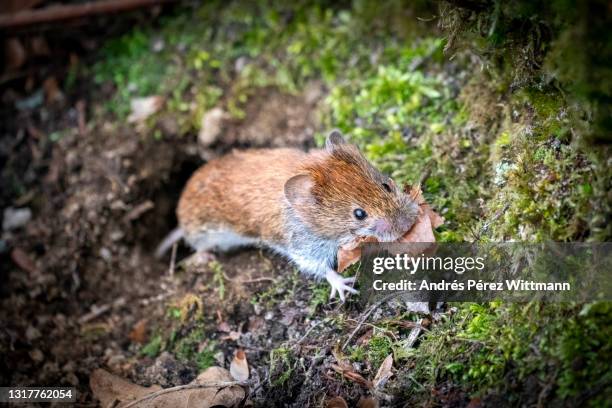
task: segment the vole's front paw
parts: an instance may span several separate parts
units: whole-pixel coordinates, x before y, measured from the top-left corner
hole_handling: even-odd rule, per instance
[[[329,283],[331,287],[330,299],[335,297],[336,291],[339,295],[341,301],[345,302],[345,291],[351,293],[356,294],[359,292],[352,287],[347,285],[355,282],[355,277],[345,278],[341,275],[332,270],[329,270],[326,275],[326,279]]]

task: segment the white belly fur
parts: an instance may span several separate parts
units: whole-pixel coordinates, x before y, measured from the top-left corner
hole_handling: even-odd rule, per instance
[[[231,249],[246,246],[258,245],[260,242],[257,238],[247,237],[228,229],[220,229],[218,230],[209,230],[198,232],[185,236],[185,240],[198,252],[212,250],[227,251]]]

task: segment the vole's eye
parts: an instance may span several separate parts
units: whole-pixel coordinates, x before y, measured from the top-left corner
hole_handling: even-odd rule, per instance
[[[391,188],[390,184],[389,184],[385,182],[386,183],[382,183],[383,188],[388,192],[390,193],[392,192],[392,188]]]
[[[360,208],[358,208],[353,211],[354,215],[357,220],[362,220],[366,218],[367,217],[367,213],[362,209]]]

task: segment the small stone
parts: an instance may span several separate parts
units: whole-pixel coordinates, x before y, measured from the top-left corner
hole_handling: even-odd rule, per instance
[[[104,247],[100,249],[100,255],[105,261],[110,262],[112,259],[112,255],[109,249],[108,249]]]
[[[15,208],[9,207],[4,209],[3,216],[3,220],[2,225],[3,231],[7,231],[16,229],[20,228],[24,226],[30,221],[32,217],[32,211],[28,208]]]
[[[218,365],[222,367],[224,366],[225,360],[225,356],[223,352],[221,351],[219,351],[214,354],[214,358]]]
[[[43,378],[51,378],[56,376],[59,371],[59,368],[57,363],[53,362],[48,362],[43,365],[43,366],[41,370],[41,375],[42,373]]]
[[[165,43],[163,39],[161,38],[157,38],[153,41],[152,46],[152,51],[158,53],[162,51],[165,47]]]
[[[64,380],[68,383],[76,387],[77,386],[79,385],[79,381],[77,376],[72,372],[71,372],[64,377]]]
[[[227,115],[224,110],[218,107],[216,107],[204,113],[201,120],[200,130],[198,134],[198,143],[201,148],[205,148],[208,147],[217,141],[222,132],[222,128],[223,122]]]
[[[26,331],[26,336],[27,340],[31,342],[32,341],[38,339],[41,335],[40,331],[36,328],[32,326],[29,326]]]
[[[44,356],[43,352],[39,349],[35,349],[29,352],[29,354],[31,359],[36,363],[40,363],[44,360]]]
[[[125,362],[126,361],[125,357],[121,354],[117,354],[110,356],[107,361],[107,365],[111,368],[115,370],[116,370],[122,366]]]
[[[424,313],[426,314],[430,312],[429,304],[426,302],[406,302],[406,307],[408,311],[420,313]]]
[[[260,315],[263,311],[263,307],[260,304],[256,303],[253,306],[254,312],[256,315]]]
[[[245,67],[247,65],[248,61],[247,57],[243,56],[237,58],[234,65],[234,70],[237,72],[235,73],[240,73]]]
[[[129,123],[142,124],[148,118],[159,111],[162,107],[165,101],[163,97],[154,94],[153,96],[134,98],[130,101],[131,112],[127,119]]]
[[[117,230],[110,233],[110,239],[114,242],[121,240],[124,236],[125,234],[121,231]]]

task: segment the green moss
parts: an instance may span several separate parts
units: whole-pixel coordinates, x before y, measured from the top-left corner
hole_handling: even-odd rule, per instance
[[[179,360],[186,361],[195,362],[199,370],[203,370],[215,364],[215,355],[217,351],[217,342],[209,340],[210,336],[207,333],[204,328],[196,326],[195,328],[191,329],[187,335],[177,339],[172,343],[171,348]]]
[[[348,351],[349,351],[348,355],[350,360],[352,361],[359,362],[364,362],[366,358],[367,354],[367,352],[365,348],[361,346],[352,346],[354,347],[350,347]]]
[[[456,3],[444,4],[441,9],[441,25],[449,35],[447,49],[467,47],[480,53],[503,78],[503,82],[510,83],[512,87],[540,87],[544,84],[550,84],[563,89],[569,100],[580,103],[580,112],[593,116],[592,125],[580,130],[580,134],[591,140],[610,140],[612,125],[609,100],[612,95],[612,83],[610,73],[612,69],[612,32],[609,28],[610,20],[606,2],[602,0],[590,0],[586,1],[566,0],[549,2],[543,1],[526,1],[504,2],[498,0],[459,7]],[[536,91],[538,100],[543,93],[541,88]]]
[[[212,261],[208,265],[213,275],[212,280],[212,284],[215,286],[220,300],[223,300],[225,296],[225,278],[223,268],[221,264],[216,261]]]
[[[156,335],[145,345],[141,348],[141,353],[151,358],[156,357],[160,352],[162,348],[162,335]]]
[[[278,279],[264,290],[254,295],[250,302],[253,304],[257,304],[267,309],[273,308],[278,305],[283,303],[292,301],[295,297],[295,292],[301,281],[300,272],[294,269],[293,272],[283,276],[283,279]]]
[[[295,368],[295,358],[290,348],[282,347],[270,350],[270,355],[269,359],[270,363],[270,380],[272,386],[283,386],[291,377]]]
[[[607,365],[612,352],[612,346],[609,341],[611,322],[610,303],[603,302],[590,304],[582,307],[570,304],[556,304],[544,305],[536,302],[524,304],[489,303],[485,305],[467,304],[458,304],[458,312],[449,322],[436,326],[422,338],[418,352],[408,358],[415,368],[405,372],[427,388],[450,378],[473,396],[495,394],[506,398],[510,404],[519,396],[508,391],[509,385],[504,379],[510,376],[516,381],[525,381],[529,378],[543,378],[554,384],[555,398],[568,401],[589,389],[610,389],[610,373]],[[411,392],[420,392],[420,387],[413,383]]]
[[[310,285],[309,289],[312,293],[310,298],[309,307],[310,313],[311,315],[315,313],[319,307],[325,305],[329,303],[329,298],[330,292],[329,285],[325,282],[320,282],[318,283],[314,283]]]
[[[564,323],[554,322],[554,330],[550,337],[543,340],[542,345],[553,356],[557,358],[560,366],[560,371],[557,378],[559,388],[556,393],[560,398],[573,397],[580,395],[586,389],[597,389],[601,387],[608,390],[608,396],[612,388],[612,374],[609,369],[608,363],[612,357],[612,345],[609,340],[612,333],[612,304],[608,302],[600,302],[583,305],[578,314],[572,316]]]
[[[236,118],[244,118],[243,106],[257,88],[273,86],[290,93],[297,93],[310,79],[320,78],[331,84],[343,77],[355,76],[371,66],[371,50],[374,44],[385,44],[385,51],[381,57],[383,63],[389,53],[393,59],[403,57],[404,63],[413,58],[412,52],[384,34],[398,29],[403,24],[378,25],[378,18],[393,20],[400,2],[393,7],[370,7],[366,1],[361,6],[376,13],[377,18],[364,20],[356,10],[334,8],[305,3],[299,6],[279,5],[272,10],[264,3],[234,2],[228,5],[210,1],[195,12],[189,11],[163,21],[159,28],[144,31],[136,30],[116,40],[107,43],[102,52],[103,57],[93,68],[96,80],[113,84],[117,91],[108,108],[123,119],[129,110],[129,102],[132,97],[159,94],[168,98],[166,109],[175,115],[183,134],[198,129],[201,113],[222,100],[224,107]],[[424,41],[421,52],[428,52],[432,45]],[[239,58],[242,67],[237,73],[234,69]],[[161,50],[152,52],[153,47],[162,44]],[[213,30],[212,27],[231,27],[225,30]],[[284,18],[291,13],[291,19]]]
[[[167,310],[167,316],[179,320],[181,320],[182,314],[181,309],[178,307],[174,306],[170,306]]]
[[[215,343],[212,343],[202,350],[197,352],[194,359],[199,370],[202,371],[209,367],[210,367],[216,364],[216,360],[215,356],[217,351]]]
[[[379,367],[383,360],[390,354],[392,354],[393,348],[393,342],[390,338],[385,335],[374,335],[369,341],[366,347],[366,358],[369,363],[374,367]]]
[[[512,156],[508,156],[511,164],[507,164],[500,187],[490,202],[489,207],[490,212],[495,214],[503,211],[503,215],[493,221],[491,232],[494,239],[506,239],[512,236],[519,236],[523,239],[532,240],[553,239],[562,241],[574,239],[585,234],[584,227],[594,222],[593,214],[590,210],[595,202],[592,188],[586,187],[596,180],[607,177],[596,165],[585,165],[584,156],[576,148],[558,144],[552,139],[542,143],[536,142],[529,136],[524,136],[515,142],[516,146]]]

